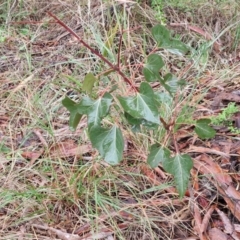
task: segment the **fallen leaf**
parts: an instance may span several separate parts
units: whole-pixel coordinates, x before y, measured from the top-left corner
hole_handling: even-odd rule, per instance
[[[201,227],[201,231],[204,232],[206,231],[210,220],[212,214],[215,209],[215,207],[213,204],[208,210],[206,214],[205,214],[203,219],[202,222]]]
[[[240,233],[240,224],[234,224],[234,228],[236,232]]]
[[[200,173],[205,175],[215,186],[218,190],[224,199],[233,215],[240,221],[240,192],[235,189],[232,183],[232,178],[221,169],[209,156],[203,154],[203,155],[200,156],[194,159],[194,166]],[[203,162],[200,161],[202,160]]]
[[[198,175],[197,171],[194,169],[191,170],[192,181],[192,185],[194,190],[197,191],[199,190],[199,186]]]
[[[236,128],[240,129],[240,112],[238,112],[234,115],[235,119],[235,126]]]
[[[91,151],[91,149],[90,145],[77,145],[74,141],[70,140],[64,142],[58,143],[51,147],[49,151],[50,151],[50,157],[53,158],[65,158],[75,156],[80,156],[83,154],[85,154]]]
[[[208,233],[211,240],[217,240],[215,239],[220,240],[228,240],[228,235],[224,233],[220,230],[216,228],[213,228],[209,230]]]
[[[202,229],[201,231],[202,220],[199,208],[197,204],[197,202],[193,203],[194,205],[193,210],[194,212],[193,217],[194,215],[195,224],[194,229],[197,233],[198,237],[199,235],[200,240],[206,240],[206,238],[203,234]]]
[[[155,174],[154,170],[150,169],[147,165],[143,164],[145,165],[141,165],[141,172],[155,185],[160,185],[161,183],[158,179],[157,175]]]
[[[204,154],[203,156],[202,154],[201,160],[208,164],[211,168],[211,173],[215,180],[216,178],[217,182],[222,184],[228,185],[232,183],[232,179],[227,172],[226,172],[216,163],[214,161],[211,157]]]
[[[207,209],[208,208],[210,203],[208,202],[210,201],[205,198],[207,197],[199,196],[197,199],[199,204],[203,209]]]
[[[223,153],[225,152],[218,151],[214,149],[202,147],[190,146],[190,147],[187,151],[187,153],[192,152],[203,153],[207,153],[212,154],[219,155],[223,157],[229,158],[229,154]]]
[[[236,232],[234,228],[234,226],[229,219],[226,214],[217,208],[216,209],[216,210],[221,219],[224,224],[224,232],[232,236],[235,240],[239,240],[239,239]]]
[[[21,156],[26,159],[30,160],[30,165],[33,165],[38,158],[39,160],[39,157],[43,154],[44,150],[45,149],[41,149],[41,150],[33,152],[28,151],[24,152],[22,152]]]

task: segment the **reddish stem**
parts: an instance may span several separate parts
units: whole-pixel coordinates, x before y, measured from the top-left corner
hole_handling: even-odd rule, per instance
[[[135,92],[138,92],[137,88],[132,84],[132,83],[125,75],[120,69],[119,66],[117,66],[113,64],[100,53],[94,49],[90,46],[83,40],[69,27],[59,19],[53,14],[51,12],[47,12],[50,16],[56,20],[57,22],[58,23],[63,27],[71,34],[78,39],[78,41],[84,45],[87,48],[94,54],[100,58],[103,61],[107,64],[121,76],[126,83],[128,83]]]

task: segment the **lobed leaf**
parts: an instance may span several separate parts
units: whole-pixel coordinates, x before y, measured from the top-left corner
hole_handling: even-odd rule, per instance
[[[168,42],[164,43],[161,47],[168,50],[168,51],[172,53],[180,56],[185,54],[189,51],[189,47],[185,44],[179,40],[177,39],[172,39]]]
[[[193,162],[190,156],[186,154],[180,155],[181,154],[177,154],[177,155],[169,159],[164,159],[163,163],[163,167],[165,170],[166,171],[174,176],[174,180],[176,185],[176,187],[181,198],[183,197],[187,189],[190,176],[190,170],[191,170],[193,166]]]
[[[151,87],[148,83],[144,82],[140,84],[140,93],[137,93],[136,96],[130,97],[123,97],[119,96],[118,98],[125,112],[126,112],[134,118],[137,119],[142,119],[150,123],[155,124],[160,124],[158,110],[155,99],[154,93]]]
[[[151,146],[150,153],[148,156],[147,162],[152,168],[156,168],[159,164],[160,162],[167,161],[170,159],[170,152],[167,148],[157,145],[159,144],[155,144]]]
[[[170,34],[170,31],[163,26],[162,25],[158,25],[152,28],[152,33],[153,37],[156,41],[159,47],[161,47],[168,50],[170,52],[174,54],[181,55],[185,54],[189,51],[189,47],[181,41],[177,39],[172,38]]]
[[[87,113],[88,117],[88,125],[99,125],[103,117],[104,117],[108,114],[112,100],[112,98],[111,94],[107,93],[105,93],[103,97],[100,98],[93,102],[93,103],[89,108]]]
[[[149,82],[153,82],[158,80],[161,79],[159,72],[159,71],[164,65],[164,63],[162,59],[159,55],[155,54],[150,54],[147,59],[147,63],[144,65],[143,72],[145,79]]]
[[[186,154],[180,155],[181,154],[177,154],[177,155],[169,159],[165,159],[163,162],[163,167],[165,170],[166,171],[174,176],[174,180],[176,185],[176,187],[181,198],[183,197],[187,189],[190,175],[190,170],[191,170],[193,166],[193,162],[190,156]]]
[[[122,159],[123,152],[124,148],[124,140],[120,129],[115,126],[114,126],[110,129],[106,129],[99,126],[94,126],[89,129],[89,135],[92,145],[98,150],[101,155],[105,160],[107,162],[112,165],[115,165],[119,163]]]
[[[106,116],[109,111],[109,109],[111,104],[112,98],[111,94],[105,92],[104,96],[94,101],[88,97],[83,97],[83,99],[79,102],[81,103],[76,103],[67,97],[62,101],[62,104],[69,110],[70,114],[70,116],[69,125],[71,129],[75,130],[82,116],[82,115],[86,114],[88,117],[88,127],[99,125],[100,125],[101,120]]]
[[[165,43],[168,43],[170,40],[170,36],[171,38],[169,30],[164,27],[165,26],[159,25],[157,25],[153,27],[151,32],[152,32],[153,37],[158,44],[158,46],[160,46]]]
[[[200,119],[196,122],[195,127],[195,131],[200,138],[203,139],[207,139],[212,138],[216,135],[216,131],[211,127],[208,125],[212,122],[211,121],[210,119]]]

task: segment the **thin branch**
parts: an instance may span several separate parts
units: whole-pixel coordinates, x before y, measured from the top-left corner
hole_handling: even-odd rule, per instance
[[[138,92],[138,90],[132,83],[119,68],[119,67],[113,64],[100,53],[94,49],[90,46],[83,40],[69,27],[59,19],[53,14],[51,12],[47,12],[50,16],[56,20],[57,22],[58,23],[63,27],[71,34],[75,37],[76,37],[79,42],[81,43],[87,48],[95,55],[97,56],[103,61],[107,64],[121,76],[126,83],[128,83],[135,92]]]

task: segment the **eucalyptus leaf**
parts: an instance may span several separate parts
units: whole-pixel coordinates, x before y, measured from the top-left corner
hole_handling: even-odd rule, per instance
[[[89,132],[89,136],[92,144],[99,152],[106,162],[107,162],[112,165],[115,165],[119,163],[122,159],[123,152],[124,148],[124,140],[120,129],[115,126],[114,126],[110,129],[106,129],[99,126],[94,126],[90,128]]]

